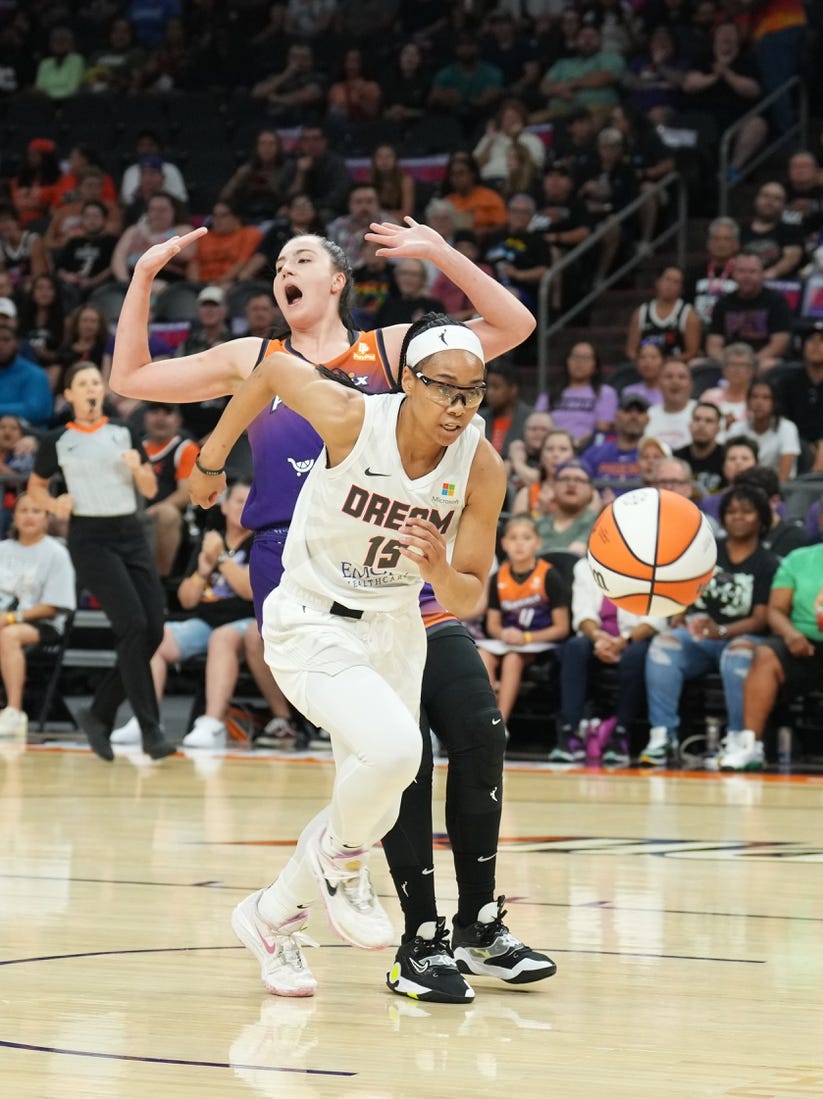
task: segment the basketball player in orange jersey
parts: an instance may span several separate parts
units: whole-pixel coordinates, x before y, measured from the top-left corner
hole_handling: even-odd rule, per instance
[[[234,392],[261,357],[278,350],[346,372],[366,393],[394,388],[393,362],[397,362],[408,325],[365,333],[355,330],[348,308],[352,279],[344,254],[330,241],[311,235],[295,237],[285,245],[276,263],[274,295],[290,329],[282,340],[239,339],[187,358],[151,363],[145,337],[152,279],[170,258],[206,231],[202,229],[149,250],[139,261],[123,307],[113,359],[112,387],[119,392],[140,399],[196,400]],[[502,899],[495,900],[495,860],[501,812],[502,770],[505,745],[503,723],[469,632],[431,598],[422,606],[429,640],[423,692],[424,711],[451,753],[446,796],[446,822],[454,857],[459,893],[454,936],[462,936],[457,958],[462,969],[518,983],[552,975],[555,963],[524,946],[502,923]],[[280,582],[283,545],[299,491],[323,444],[306,420],[276,400],[251,425],[248,432],[256,468],[271,475],[256,478],[243,518],[244,526],[256,531],[250,564],[258,621],[263,599]],[[415,955],[419,999],[452,999],[441,987],[454,979],[442,960],[449,957],[445,920],[437,915],[432,868],[432,745],[425,725],[421,770],[404,795],[398,822],[383,842],[405,918],[404,946]],[[388,257],[430,259],[472,299],[480,315],[468,325],[479,338],[487,361],[523,341],[534,327],[533,316],[502,287],[444,241],[434,230],[408,219],[407,226],[375,225],[370,236]]]

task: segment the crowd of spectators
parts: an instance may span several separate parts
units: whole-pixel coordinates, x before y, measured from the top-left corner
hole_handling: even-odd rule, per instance
[[[536,312],[539,281],[552,265],[601,227],[600,247],[551,285],[551,310],[600,282],[632,251],[647,256],[658,228],[674,215],[653,186],[675,168],[684,173],[697,206],[709,219],[705,243],[685,269],[663,262],[645,301],[626,311],[624,361],[605,362],[596,338],[571,346],[548,391],[525,401],[517,388],[537,358],[532,340],[509,361],[491,363],[483,419],[511,474],[507,512],[528,518],[508,531],[500,550],[519,545],[514,582],[534,555],[581,555],[598,510],[618,493],[646,483],[689,494],[710,517],[722,542],[742,503],[733,493],[750,466],[767,475],[750,490],[765,499],[771,525],[756,534],[764,555],[797,541],[821,542],[820,505],[812,495],[800,515],[782,495],[796,476],[823,471],[823,174],[816,149],[794,149],[718,217],[712,182],[720,134],[804,65],[815,16],[800,0],[615,0],[472,3],[437,0],[210,3],[180,0],[10,3],[0,10],[0,470],[5,530],[42,431],[66,420],[63,375],[74,363],[93,362],[107,377],[118,306],[138,256],[151,244],[205,222],[211,232],[165,267],[153,306],[152,353],[190,353],[247,332],[262,338],[281,321],[267,286],[280,247],[295,234],[319,231],[342,247],[353,269],[355,319],[362,329],[409,322],[433,308],[466,320],[473,307],[460,291],[421,260],[388,262],[363,238],[370,222],[422,218]],[[185,494],[195,444],[210,432],[225,402],[144,407],[108,394],[107,411],[132,419],[159,476],[158,495],[147,504],[159,569],[175,591],[190,550]],[[566,598],[535,643],[570,661],[560,682],[580,684],[579,662],[620,663],[625,641],[643,641],[652,662],[671,635],[685,652],[685,636],[657,623],[628,622],[597,606],[578,569]],[[560,698],[558,752],[576,760],[587,749],[615,764],[629,759],[626,724],[642,714],[591,714],[592,697]],[[794,122],[795,100],[786,95],[738,129],[728,167],[731,184],[768,138]],[[490,640],[509,637],[502,588],[491,580]],[[705,615],[739,615],[739,587],[731,579]],[[678,734],[667,717],[665,735],[653,732],[645,762],[659,763]],[[613,215],[644,194],[637,217],[618,224]],[[635,684],[644,669],[636,648],[624,682]],[[488,661],[491,675],[511,666],[506,649]],[[758,602],[756,637],[773,620]],[[517,708],[507,671],[506,714]]]

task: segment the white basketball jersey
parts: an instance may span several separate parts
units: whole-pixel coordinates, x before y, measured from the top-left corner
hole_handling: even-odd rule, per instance
[[[422,582],[417,566],[399,553],[398,534],[406,518],[423,517],[436,525],[450,547],[455,538],[466,495],[471,465],[482,434],[470,423],[455,443],[448,447],[434,470],[414,480],[404,472],[396,440],[397,420],[404,394],[366,395],[364,421],[357,442],[347,457],[332,469],[319,460],[314,465],[299,496],[284,550],[284,588],[291,584],[354,609],[389,611],[416,601]]]

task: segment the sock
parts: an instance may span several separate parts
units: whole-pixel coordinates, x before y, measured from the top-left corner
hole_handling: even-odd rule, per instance
[[[299,910],[309,907],[306,903],[299,900],[278,880],[265,890],[258,901],[258,912],[262,919],[275,928],[280,927],[295,916]]]

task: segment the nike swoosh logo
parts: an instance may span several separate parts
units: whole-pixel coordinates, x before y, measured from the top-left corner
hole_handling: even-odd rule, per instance
[[[338,885],[332,885],[325,877],[323,878],[328,894],[332,897],[336,895],[338,889]]]
[[[274,944],[270,945],[264,937],[258,932],[258,936],[267,954],[272,955],[276,953],[277,947],[276,941]]]
[[[492,720],[492,725],[495,726],[501,723],[502,721],[502,716],[501,718],[495,719]]]
[[[496,853],[489,856],[479,856],[476,860],[480,863],[490,861],[496,858]]]
[[[365,470],[365,475],[371,477],[390,477],[392,474],[373,471],[368,466]]]
[[[430,868],[424,869],[423,868],[422,873],[424,875],[428,875],[433,874],[433,867]]]

